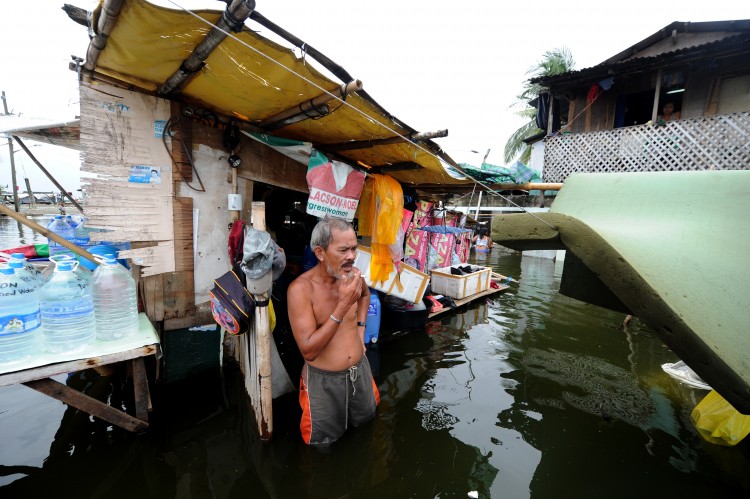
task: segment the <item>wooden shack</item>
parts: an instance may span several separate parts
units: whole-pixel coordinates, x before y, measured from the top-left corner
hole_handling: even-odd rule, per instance
[[[104,0],[92,14],[68,7],[70,17],[92,29],[93,35],[86,57],[70,63],[81,79],[80,146],[83,170],[97,176],[83,182],[84,207],[89,226],[108,229],[107,240],[129,241],[132,248],[119,254],[132,260],[143,308],[160,333],[163,352],[161,376],[165,381],[180,378],[219,364],[221,346],[248,370],[259,369],[246,355],[270,356],[269,345],[246,345],[247,338],[224,338],[212,325],[208,293],[216,278],[231,268],[226,244],[231,223],[239,218],[278,236],[291,215],[307,204],[307,160],[313,149],[368,173],[386,173],[405,186],[420,186],[439,192],[443,186],[468,185],[468,180],[454,178],[443,166],[455,163],[430,139],[448,133],[418,133],[381,107],[347,71],[255,10],[255,1],[229,1],[226,11],[187,12],[157,7],[143,0]],[[270,372],[245,372],[248,391],[270,391]],[[288,274],[301,273],[301,248],[287,247]],[[272,433],[266,407],[256,406],[260,433],[267,438]],[[310,60],[332,73],[340,82],[324,76]],[[285,40],[286,47],[265,38],[272,34]],[[253,221],[252,206],[258,210]]]
[[[750,19],[712,22],[674,22],[641,41],[593,67],[531,80],[546,89],[537,105],[540,112],[538,121],[546,132],[544,140],[544,180],[550,182],[562,182],[572,172],[676,171],[718,169],[746,169],[750,157],[750,95],[747,91],[750,81]],[[660,115],[666,101],[673,105],[679,119],[662,120]]]

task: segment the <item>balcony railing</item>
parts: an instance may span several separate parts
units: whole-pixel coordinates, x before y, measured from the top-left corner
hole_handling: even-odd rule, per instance
[[[583,172],[601,173],[622,172],[641,172],[750,169],[750,112],[742,112],[668,122],[664,126],[640,125],[604,131],[573,134],[563,134],[545,139],[544,166],[544,182],[563,182],[570,173]]]

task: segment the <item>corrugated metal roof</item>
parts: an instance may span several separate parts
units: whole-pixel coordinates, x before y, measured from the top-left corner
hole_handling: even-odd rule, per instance
[[[748,52],[750,45],[750,20],[736,20],[699,23],[674,22],[650,36],[625,50],[609,58],[599,65],[558,75],[531,79],[530,83],[536,83],[546,86],[563,86],[567,84],[578,84],[592,82],[606,77],[652,70],[659,67],[682,64],[696,59],[705,58],[720,54]],[[676,50],[655,50],[653,56],[646,50],[670,38],[673,32],[685,39]],[[716,33],[715,40],[705,36],[692,36],[696,34],[705,35],[709,33]]]

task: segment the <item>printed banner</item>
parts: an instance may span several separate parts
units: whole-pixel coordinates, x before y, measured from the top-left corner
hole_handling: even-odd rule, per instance
[[[429,234],[420,230],[412,230],[406,238],[406,245],[404,255],[404,262],[409,265],[421,271],[424,271],[427,260],[429,238]]]
[[[315,216],[321,218],[329,216],[345,219],[349,221],[353,220],[359,200],[340,196],[315,188],[310,188],[310,194],[308,198],[307,213]]]
[[[317,151],[313,151],[308,164],[308,171],[306,177],[310,192],[306,212],[320,218],[328,216],[343,218],[349,221],[353,220],[365,180],[365,174],[341,162],[329,160],[326,156]]]
[[[429,248],[429,252],[427,268],[429,270],[436,268],[447,267],[451,265],[451,258],[455,241],[455,236],[452,234],[447,234],[431,233],[431,243]]]
[[[471,232],[462,233],[459,237],[459,241],[456,245],[456,253],[458,256],[460,263],[465,264],[468,260],[470,252],[471,244]]]

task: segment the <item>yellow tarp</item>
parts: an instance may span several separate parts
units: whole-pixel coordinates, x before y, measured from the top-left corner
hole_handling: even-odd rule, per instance
[[[181,93],[190,100],[203,103],[206,107],[223,114],[236,116],[253,122],[265,119],[323,93],[321,88],[331,91],[341,85],[325,77],[291,51],[249,30],[235,35],[240,41],[227,37],[208,58],[205,67],[187,84]],[[173,74],[212,28],[188,13],[156,6],[142,0],[126,0],[106,46],[98,59],[96,71],[153,92]],[[373,140],[394,137],[393,131],[406,136],[411,132],[395,124],[374,105],[357,95],[349,95],[346,100],[354,109],[333,100],[329,104],[335,111],[323,118],[307,120],[278,130],[274,134],[288,138],[320,144],[329,144],[358,140]],[[390,174],[399,181],[409,183],[468,183],[453,178],[446,173],[439,159],[407,143],[341,152],[347,158],[372,166],[403,162],[415,162],[424,168],[416,170],[395,171]],[[217,11],[197,11],[199,17],[215,24],[222,14]],[[391,131],[373,122],[369,117],[388,126]],[[284,68],[292,68],[296,75]]]

